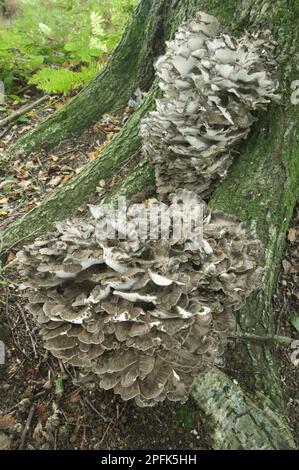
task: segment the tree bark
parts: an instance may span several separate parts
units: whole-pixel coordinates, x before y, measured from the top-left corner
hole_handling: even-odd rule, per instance
[[[152,57],[148,61],[136,60],[134,72],[129,76],[115,64],[122,48],[129,45],[128,37],[145,41],[140,47],[142,56],[150,44],[149,38],[161,38],[158,50],[162,50],[164,41],[173,35],[178,25],[183,19],[190,18],[199,9],[215,15],[232,33],[241,34],[244,29],[251,30],[270,29],[278,43],[276,51],[283,97],[281,105],[272,105],[267,113],[260,114],[259,119],[248,140],[242,147],[225,181],[217,188],[210,201],[211,208],[223,210],[249,223],[253,234],[264,242],[265,248],[263,279],[259,291],[252,296],[237,314],[237,319],[242,332],[260,335],[272,335],[276,332],[272,308],[272,297],[285,244],[285,236],[299,190],[299,162],[296,135],[299,111],[290,102],[289,83],[296,78],[294,57],[298,56],[296,19],[298,15],[298,3],[294,0],[228,0],[224,2],[220,0],[141,1],[131,28],[137,30],[138,18],[153,30],[144,35],[135,35],[129,30],[125,33],[124,38],[106,70],[66,108],[64,117],[67,122],[66,131],[61,131],[63,124],[61,111],[28,136],[21,140],[13,150],[19,152],[27,152],[38,147],[49,131],[51,136],[47,142],[51,145],[90,124],[93,119],[124,104],[136,85],[142,83],[140,63],[147,64],[146,70],[151,70]],[[206,418],[207,430],[214,448],[223,449],[287,449],[295,447],[288,424],[275,346],[270,342],[240,342],[227,353],[227,375],[214,368],[201,375],[194,382],[193,397]],[[154,87],[146,100],[104,151],[100,158],[86,167],[82,172],[21,220],[11,225],[4,233],[4,247],[8,246],[29,235],[33,226],[41,232],[49,229],[54,221],[72,214],[93,192],[99,180],[110,176],[129,160],[139,149],[138,126],[141,118],[152,106],[156,91]],[[106,196],[106,200],[114,200],[119,193],[130,195],[153,182],[151,167],[147,160],[142,159],[131,173],[126,176],[119,186]],[[121,98],[110,96],[102,95],[105,73],[113,77],[119,73],[132,85],[126,86]],[[86,122],[79,116],[80,124],[76,123],[77,102],[88,116]],[[94,100],[96,95],[98,104],[97,112],[85,110]],[[54,122],[58,122],[57,133],[53,138],[51,134],[56,128]],[[99,84],[97,96],[94,92],[97,80]],[[157,11],[163,14],[156,18]],[[146,72],[148,79],[152,72]]]

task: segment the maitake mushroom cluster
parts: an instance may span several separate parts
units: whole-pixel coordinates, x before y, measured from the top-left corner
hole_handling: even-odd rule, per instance
[[[225,348],[228,332],[235,328],[233,312],[241,307],[247,297],[259,283],[261,275],[259,264],[262,243],[251,238],[244,225],[228,215],[218,212],[209,212],[199,195],[207,194],[216,180],[222,178],[232,160],[231,148],[247,135],[254,119],[252,112],[275,98],[277,85],[271,77],[275,64],[270,57],[274,45],[268,33],[252,35],[246,34],[237,40],[219,32],[219,24],[216,18],[199,12],[196,19],[181,26],[174,40],[168,43],[166,55],[157,60],[156,67],[163,95],[157,102],[157,110],[150,113],[142,122],[141,130],[144,151],[154,162],[158,192],[171,206],[153,199],[148,203],[118,208],[119,220],[101,206],[91,206],[91,219],[76,219],[56,224],[56,231],[38,239],[17,255],[26,282],[22,286],[29,299],[28,308],[36,320],[46,349],[66,363],[79,367],[84,374],[91,375],[104,390],[112,389],[125,400],[134,399],[139,406],[150,406],[167,398],[174,401],[186,402],[193,378],[202,370],[219,362]]]
[[[259,281],[261,271],[258,265],[261,248],[260,242],[250,238],[244,226],[223,213],[209,213],[205,206],[202,228],[189,233],[182,231],[180,237],[174,238],[174,224],[188,212],[194,226],[196,217],[194,209],[201,201],[185,189],[169,196],[171,201],[170,236],[153,240],[140,235],[140,216],[152,217],[154,205],[160,222],[170,208],[157,201],[147,206],[136,205],[124,210],[128,221],[125,235],[124,226],[102,211],[101,207],[91,206],[92,218],[88,220],[76,219],[56,224],[56,231],[37,240],[17,255],[26,281],[23,286],[29,299],[28,308],[36,320],[46,349],[66,363],[78,366],[85,372],[96,374],[101,389],[112,389],[125,400],[134,398],[138,406],[150,406],[165,399],[186,401],[193,378],[203,369],[214,364],[223,353],[226,341],[226,333],[234,328],[233,311],[239,308]],[[119,238],[103,236],[103,227],[115,230]]]
[[[265,106],[270,100],[279,98],[276,92],[278,84],[272,77],[275,67],[275,62],[271,57],[275,45],[268,31],[255,34],[246,33],[237,39],[219,32],[220,26],[216,18],[200,11],[194,20],[182,24],[173,41],[168,42],[166,54],[158,59],[155,65],[163,96],[157,100],[156,110],[148,114],[142,122],[141,131],[144,152],[149,156],[155,168],[158,193],[163,197],[176,188],[184,187],[204,196],[208,194],[225,174],[232,161],[232,149],[242,139],[246,138],[255,119],[252,112]]]

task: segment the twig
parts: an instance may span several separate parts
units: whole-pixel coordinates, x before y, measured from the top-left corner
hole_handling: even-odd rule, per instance
[[[96,409],[92,403],[88,398],[84,398],[84,400],[89,407],[105,422],[107,422],[110,420],[106,417]]]
[[[16,304],[20,312],[25,324],[26,330],[29,336],[31,341],[32,347],[34,353],[34,357],[37,358],[38,356],[36,349],[35,343],[33,339],[31,331],[28,325],[24,311],[21,305],[20,305],[18,301]]]
[[[32,237],[33,235],[37,234],[39,230],[37,229],[35,230],[29,234],[19,239],[14,243],[0,253],[1,257],[2,256],[6,253],[8,252],[17,245],[23,241],[27,239]],[[0,241],[0,250],[1,248],[1,239]]]
[[[113,423],[113,417],[110,421],[100,441],[100,444],[102,444],[106,436],[110,430],[112,428],[113,428],[118,421],[122,415],[127,405],[127,402],[126,402],[123,407],[119,415]]]
[[[12,338],[15,345],[20,352],[28,359],[30,359],[30,358],[27,354],[21,347],[17,341],[14,334],[14,329],[11,323],[9,315],[9,290],[7,286],[4,287],[5,293],[5,312],[7,320],[8,325],[11,332]]]
[[[24,114],[28,112],[42,103],[50,99],[50,95],[45,95],[32,103],[28,103],[30,104],[24,106],[12,113],[8,116],[0,121],[0,127],[15,119]]]
[[[12,127],[13,125],[14,124],[10,124],[9,126],[0,133],[0,139],[2,139]]]
[[[276,334],[279,333],[281,324],[281,319],[283,315],[287,310],[289,305],[289,300],[286,298],[285,297],[283,305],[279,312],[277,319]]]
[[[227,337],[231,339],[250,341],[271,342],[272,342],[283,345],[290,345],[294,340],[295,339],[289,337],[277,335],[259,335],[248,333],[242,333],[240,334],[228,334]]]
[[[20,450],[21,450],[25,447],[24,446],[28,432],[30,428],[31,423],[35,412],[35,405],[32,405],[29,412],[25,426],[22,433],[20,444],[18,448]]]
[[[20,94],[25,92],[31,88],[32,88],[32,85],[27,85],[25,86],[24,86],[16,91],[17,94]]]

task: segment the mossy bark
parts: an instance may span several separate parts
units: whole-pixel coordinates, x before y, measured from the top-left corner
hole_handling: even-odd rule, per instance
[[[276,53],[283,97],[281,105],[272,105],[268,111],[260,115],[248,141],[243,145],[225,181],[217,189],[209,202],[212,207],[234,215],[250,224],[253,234],[262,240],[265,246],[264,275],[259,291],[251,297],[237,315],[242,332],[271,335],[275,329],[271,301],[285,242],[285,235],[299,190],[298,125],[298,107],[291,106],[289,85],[291,80],[296,79],[295,65],[298,61],[297,24],[299,5],[295,0],[226,0],[173,0],[165,1],[141,2],[136,18],[146,12],[145,24],[154,28],[146,37],[135,35],[135,39],[146,41],[142,54],[149,45],[148,37],[161,39],[157,49],[162,51],[164,40],[172,36],[181,21],[192,16],[196,10],[201,9],[217,16],[230,31],[239,34],[246,28],[251,31],[269,28],[278,42]],[[259,448],[285,449],[295,447],[287,423],[278,364],[275,353],[275,346],[267,342],[237,342],[228,356],[229,370],[227,376],[216,370],[209,370],[195,381],[193,396],[207,419],[207,429],[214,447],[227,449],[238,448],[250,449]],[[4,246],[9,246],[36,229],[40,232],[49,229],[54,220],[71,215],[93,192],[99,180],[110,176],[129,160],[140,148],[138,129],[141,116],[153,105],[154,89],[145,102],[106,149],[98,160],[90,164],[76,177],[55,193],[39,207],[8,228],[4,235]],[[115,199],[118,193],[131,195],[153,181],[152,171],[149,163],[143,159],[137,166],[112,193],[108,195],[108,199]],[[115,97],[108,102],[100,84],[98,99],[98,118],[101,113],[115,108],[115,103],[124,104],[141,76],[137,66],[129,81],[135,85],[119,99]],[[39,145],[45,132],[55,131],[55,116],[62,116],[57,114],[41,128],[41,134],[36,130],[31,143],[31,137],[22,139],[14,150],[27,152]],[[94,84],[77,97],[83,109],[89,106],[91,98],[86,101],[81,97],[85,93],[95,99]],[[73,113],[77,105],[69,105],[65,110],[68,123],[75,122],[77,117]],[[128,37],[133,38],[134,34],[127,31],[120,47],[124,47]],[[62,119],[57,136],[48,142],[51,146],[61,134]],[[75,124],[74,133],[86,126],[81,119],[81,125]],[[62,136],[67,137],[73,130],[69,128]],[[228,375],[237,380],[240,386],[235,384]],[[155,18],[159,9],[161,15]],[[99,83],[104,79],[100,75]]]

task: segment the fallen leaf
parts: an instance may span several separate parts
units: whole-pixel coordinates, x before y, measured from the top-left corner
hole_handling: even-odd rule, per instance
[[[36,406],[36,410],[42,424],[45,424],[49,416],[48,412],[47,412],[46,408],[43,404],[39,404]]]
[[[24,189],[26,189],[30,186],[31,182],[31,180],[23,180],[25,181],[21,181],[19,184],[20,187]]]
[[[128,106],[128,107],[125,108],[125,112],[128,114],[132,114],[134,112],[134,108]]]
[[[8,264],[16,259],[16,254],[12,252],[10,252],[7,258],[6,264]]]
[[[12,439],[4,433],[1,430],[0,435],[0,450],[6,450],[10,448],[11,443]]]
[[[64,183],[70,179],[72,175],[65,175],[63,178],[62,182]]]
[[[71,394],[69,399],[70,403],[75,403],[81,400],[81,396],[80,395],[81,391],[82,390],[78,389],[71,393]]]
[[[101,150],[102,149],[96,149],[96,150],[92,152],[88,152],[87,154],[89,158],[96,158],[99,154]]]
[[[63,108],[64,106],[64,104],[60,102],[55,102],[57,103],[54,103],[53,107],[57,110],[59,110]]]
[[[2,217],[7,215],[9,214],[5,211],[0,211],[0,217]]]
[[[292,273],[296,273],[297,271],[297,270],[290,262],[285,259],[282,262],[283,268],[285,273],[287,274]]]
[[[8,198],[4,197],[0,199],[0,204],[6,204],[8,202]]]
[[[27,116],[34,118],[37,118],[38,117],[38,113],[37,115],[36,111],[30,111],[26,113],[26,117]]]
[[[57,176],[51,179],[51,181],[49,183],[50,186],[54,187],[60,184],[62,180],[62,176],[58,175],[60,176]]]
[[[21,128],[18,129],[18,134],[22,134],[29,131],[29,129],[30,131],[32,127],[27,125],[28,126],[25,126]]]
[[[14,418],[9,415],[4,415],[0,416],[0,430],[10,430],[14,428],[16,424]]]
[[[288,232],[288,239],[290,242],[294,242],[296,240],[296,236],[297,232],[294,228],[290,228]]]

